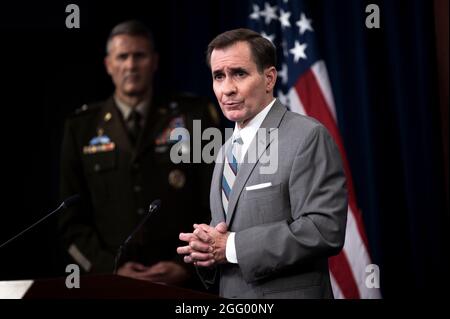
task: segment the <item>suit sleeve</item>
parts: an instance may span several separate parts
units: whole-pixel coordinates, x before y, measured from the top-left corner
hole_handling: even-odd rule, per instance
[[[291,211],[289,220],[255,226],[236,233],[235,242],[238,261],[245,280],[249,282],[272,276],[278,272],[292,268],[298,265],[337,254],[343,247],[345,235],[347,207],[347,197],[345,176],[338,148],[325,128],[320,125],[314,127],[302,144],[298,148],[291,169],[289,177],[289,196]]]
[[[104,249],[96,233],[93,220],[93,211],[87,183],[83,173],[83,169],[81,159],[81,151],[82,147],[76,140],[74,131],[72,127],[72,123],[69,119],[66,123],[62,147],[61,162],[61,169],[60,192],[62,199],[75,194],[79,194],[81,198],[80,203],[68,209],[61,214],[58,224],[58,229],[62,239],[63,245],[69,254],[85,271],[100,272],[111,272],[114,267],[114,254]]]

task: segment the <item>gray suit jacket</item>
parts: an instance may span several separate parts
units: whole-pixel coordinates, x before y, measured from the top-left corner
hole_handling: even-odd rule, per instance
[[[223,167],[223,153],[218,156],[212,180],[210,199],[213,226],[225,220],[230,231],[236,232],[235,241],[238,264],[227,263],[218,267],[220,278],[220,295],[226,298],[333,298],[329,276],[328,257],[339,253],[344,244],[347,208],[347,198],[345,177],[338,148],[326,129],[315,120],[289,111],[277,100],[261,125],[261,129],[267,129],[265,134],[256,135],[239,169],[229,200],[228,213],[224,212],[221,196],[221,186]],[[270,165],[277,164],[273,173],[263,174],[261,169],[267,166],[266,146],[271,151],[277,151],[278,157],[272,155]],[[252,154],[256,154],[256,160],[249,160]],[[228,149],[228,140],[221,149]]]

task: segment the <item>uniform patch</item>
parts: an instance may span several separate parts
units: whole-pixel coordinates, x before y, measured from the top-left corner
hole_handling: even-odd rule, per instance
[[[169,173],[168,180],[170,185],[176,189],[180,189],[185,185],[186,181],[186,176],[184,172],[178,169],[174,169]]]
[[[115,143],[112,142],[110,143],[99,145],[94,145],[84,146],[83,149],[83,153],[86,154],[92,154],[96,153],[113,151],[115,148]]]
[[[111,141],[109,137],[105,135],[103,135],[95,137],[90,140],[89,145],[98,145],[111,143]]]
[[[109,137],[108,136],[104,134],[103,129],[99,129],[98,132],[98,136],[97,136],[93,138],[89,141],[89,145],[83,147],[83,153],[86,154],[93,154],[95,153],[112,151],[115,149],[115,143],[111,141]]]
[[[159,146],[160,145],[172,144],[183,139],[188,138],[183,136],[178,136],[178,140],[172,140],[170,139],[170,135],[173,129],[178,128],[186,128],[185,121],[182,115],[177,117],[173,118],[169,123],[156,138],[155,141],[155,145]]]

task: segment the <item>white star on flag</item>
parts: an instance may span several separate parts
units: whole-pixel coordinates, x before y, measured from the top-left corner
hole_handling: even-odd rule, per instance
[[[287,58],[288,58],[289,54],[288,49],[288,45],[286,40],[284,39],[283,38],[281,45],[282,45],[283,53],[284,57]]]
[[[294,55],[294,60],[296,63],[298,62],[300,58],[307,59],[307,57],[305,53],[306,47],[307,49],[307,44],[305,43],[302,44],[300,43],[296,40],[294,45],[295,45],[289,52]]]
[[[258,5],[254,4],[253,7],[253,12],[249,15],[250,19],[258,20],[260,17],[260,13],[261,13]]]
[[[262,36],[273,43],[275,38],[275,35],[271,34],[273,35],[270,35],[266,34],[263,30],[261,33]]]
[[[288,80],[288,68],[286,64],[287,63],[283,63],[282,65],[282,69],[278,71],[278,76],[282,79],[282,83],[285,84],[287,84]]]
[[[291,27],[291,25],[289,20],[291,13],[289,12],[284,12],[284,10],[282,9],[280,9],[280,15],[279,20],[281,24],[282,29],[284,29],[286,27]]]
[[[296,24],[299,28],[300,30],[300,34],[302,34],[308,30],[312,32],[314,31],[311,24],[312,22],[312,20],[307,18],[304,13],[301,13],[301,15],[300,20],[296,22]]]
[[[265,23],[269,25],[272,19],[276,20],[277,18],[277,16],[275,12],[277,8],[277,6],[276,5],[272,7],[271,7],[269,3],[265,2],[265,8],[264,10],[260,12],[260,16],[266,17],[265,18]]]

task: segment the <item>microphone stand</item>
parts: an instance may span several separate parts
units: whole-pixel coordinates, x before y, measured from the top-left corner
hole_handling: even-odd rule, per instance
[[[73,195],[68,198],[61,203],[58,208],[57,208],[50,213],[40,219],[36,222],[19,233],[2,244],[0,245],[0,249],[1,248],[21,235],[34,227],[44,220],[49,217],[63,208],[67,208],[70,207],[79,201],[80,197],[79,195]]]
[[[148,214],[145,216],[134,230],[119,247],[115,257],[114,268],[113,274],[117,274],[117,268],[121,257],[123,252],[124,247],[126,247],[128,243],[135,234],[145,223],[152,214],[160,208],[161,202],[160,200],[155,200],[150,204]]]

